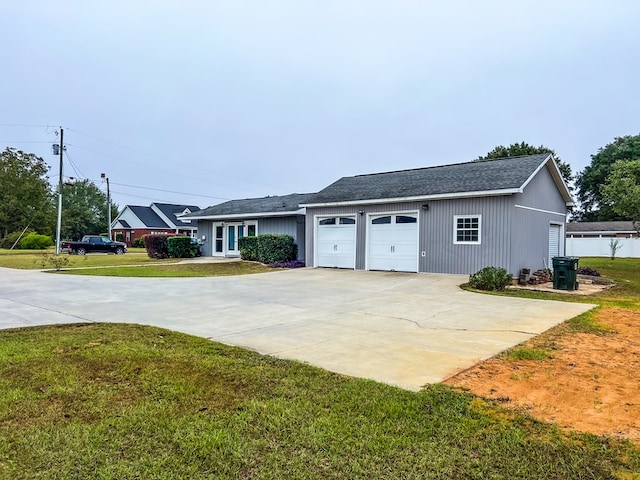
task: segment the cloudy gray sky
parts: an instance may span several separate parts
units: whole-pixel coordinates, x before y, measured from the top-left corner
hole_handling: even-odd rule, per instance
[[[152,1],[23,0],[0,3],[0,149],[11,146],[42,156],[52,167],[52,180],[57,179],[57,159],[50,153],[56,128],[63,126],[66,149],[64,175],[100,181],[100,172],[108,174],[114,199],[120,206],[160,201],[208,206],[228,199],[318,191],[341,176],[469,161],[499,145],[523,141],[552,148],[577,172],[589,164],[591,155],[618,136],[640,133],[640,3],[636,0],[488,0],[412,1],[408,0]]]

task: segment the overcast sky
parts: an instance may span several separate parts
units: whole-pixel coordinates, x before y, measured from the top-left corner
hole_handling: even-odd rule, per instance
[[[618,136],[640,134],[640,2],[636,0],[409,1],[293,0],[271,1],[166,1],[9,0],[0,3],[0,149],[10,146],[40,155],[50,164],[52,181],[57,181],[58,161],[50,152],[57,128],[63,126],[66,149],[64,176],[93,179],[99,186],[101,171],[110,178],[113,199],[119,204],[149,205],[153,201],[209,206],[230,199],[318,191],[342,176],[470,161],[498,146],[522,141],[551,148],[577,172],[589,164],[591,155]]]

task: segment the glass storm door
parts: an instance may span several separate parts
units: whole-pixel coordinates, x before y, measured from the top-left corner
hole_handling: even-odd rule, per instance
[[[227,255],[240,255],[238,242],[240,238],[244,237],[244,230],[245,226],[242,224],[231,224],[227,226]]]

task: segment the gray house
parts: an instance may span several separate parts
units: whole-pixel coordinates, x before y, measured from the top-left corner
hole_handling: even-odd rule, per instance
[[[292,195],[233,200],[185,215],[180,219],[197,220],[199,237],[202,241],[202,252],[203,256],[239,257],[240,253],[238,247],[238,239],[247,236],[255,236],[266,233],[291,235],[298,246],[298,260],[304,260],[305,250],[305,210],[299,206],[309,198],[311,194],[290,194]]]
[[[306,266],[374,270],[469,274],[487,266],[502,267],[517,275],[522,268],[536,269],[550,266],[552,256],[564,255],[566,217],[573,200],[552,155],[542,154],[364,175],[344,177],[301,202],[306,209]]]

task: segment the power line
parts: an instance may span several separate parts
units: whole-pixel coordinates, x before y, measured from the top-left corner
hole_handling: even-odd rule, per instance
[[[84,133],[69,127],[63,127],[66,129],[95,140],[109,144],[129,151],[147,156],[151,158],[182,167],[184,166],[184,163],[174,161],[146,152],[134,148],[119,144],[118,143],[95,136]],[[271,190],[275,189],[279,191],[279,188],[269,185],[252,183],[255,185],[262,187],[267,187]],[[213,172],[200,168],[200,171],[207,171],[217,176],[221,176],[219,172]],[[140,164],[135,162],[127,161],[131,163],[146,167],[148,165]],[[263,194],[265,192],[251,189],[246,189]],[[186,178],[194,178],[185,175],[182,175]],[[96,152],[90,152],[102,155],[104,154]],[[115,157],[109,157],[121,160],[122,159]],[[247,183],[246,179],[242,181],[246,184]],[[174,175],[177,172],[171,171]],[[195,178],[197,180],[202,180],[199,178]],[[219,185],[223,185],[225,184],[217,183]],[[83,148],[81,147],[75,146],[78,148]],[[225,177],[232,179],[230,177]]]
[[[112,188],[111,193],[115,193],[119,195],[128,197],[139,198],[152,201],[153,202],[157,202],[175,204],[175,202],[164,199],[160,199],[157,197],[151,197],[139,195],[131,194],[122,192],[114,191]]]
[[[156,191],[166,193],[171,193],[184,195],[198,197],[209,198],[223,200],[230,200],[229,198],[221,197],[206,195],[196,194],[184,192],[180,192],[167,190],[148,187],[145,187],[133,185],[111,182],[112,185],[116,185],[147,190]]]
[[[52,125],[46,125],[26,124],[0,124],[0,127],[18,127],[39,128],[47,128],[51,126]]]
[[[83,179],[87,178],[79,169],[75,164],[71,158],[66,150],[67,149],[64,149],[64,153],[67,159],[76,173],[78,177],[83,178]]]

